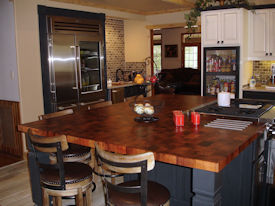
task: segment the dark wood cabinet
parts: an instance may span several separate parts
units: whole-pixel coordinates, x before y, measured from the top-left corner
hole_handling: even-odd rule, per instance
[[[143,86],[137,85],[133,85],[135,86],[125,87],[124,90],[124,96],[125,98],[133,96],[141,95],[145,94],[145,87]]]
[[[275,102],[275,92],[265,92],[249,91],[243,91],[243,98],[256,99],[274,100]]]

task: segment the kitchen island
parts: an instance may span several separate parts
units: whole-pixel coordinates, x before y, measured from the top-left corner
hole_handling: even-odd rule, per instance
[[[93,147],[95,141],[107,150],[123,154],[135,154],[148,151],[153,151],[157,162],[154,170],[150,173],[149,178],[157,181],[165,185],[171,191],[171,206],[180,205],[191,205],[195,206],[218,205],[250,205],[251,191],[252,163],[254,157],[255,141],[261,134],[265,125],[254,122],[241,132],[223,129],[219,129],[206,127],[204,125],[216,119],[216,116],[205,115],[201,115],[201,123],[199,127],[194,127],[191,122],[189,117],[185,116],[185,125],[182,127],[174,127],[172,110],[187,110],[214,101],[213,97],[190,96],[178,95],[157,95],[146,99],[163,100],[165,104],[158,116],[161,120],[151,123],[146,123],[133,121],[136,116],[127,103],[122,103],[93,110],[87,111],[82,111],[74,114],[56,118],[28,123],[19,126],[19,131],[26,133],[30,128],[35,134],[42,135],[50,135],[65,134],[69,142]]]

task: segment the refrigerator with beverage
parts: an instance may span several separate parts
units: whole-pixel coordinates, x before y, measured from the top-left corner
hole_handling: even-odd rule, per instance
[[[239,98],[239,67],[240,47],[204,47],[203,66],[203,96],[216,96],[220,92],[224,91],[225,92],[229,92],[235,95],[235,98]]]
[[[65,17],[48,16],[48,30],[47,34],[48,44],[48,65],[49,81],[43,84],[50,84],[50,97],[48,102],[44,97],[45,113],[48,113],[62,110],[70,108],[77,109],[83,106],[107,99],[106,80],[106,71],[104,62],[105,58],[105,54],[104,49],[105,45],[104,36],[104,23],[94,20],[76,19]],[[49,91],[45,90],[44,95],[48,93]]]

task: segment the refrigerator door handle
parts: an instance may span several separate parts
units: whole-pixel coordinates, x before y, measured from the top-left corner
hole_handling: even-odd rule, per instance
[[[77,54],[78,52],[77,57],[78,70],[79,80],[79,86],[81,90],[82,88],[82,83],[81,68],[81,61],[80,57],[81,59],[80,54],[80,46],[76,46],[77,50]]]
[[[75,80],[76,84],[74,87],[71,88],[74,90],[78,90],[78,78],[77,67],[77,63],[74,63],[75,76]],[[74,55],[77,60],[77,55],[76,46],[70,46],[70,48],[74,49]]]
[[[55,94],[56,92],[55,84],[54,83],[50,83],[50,93]]]

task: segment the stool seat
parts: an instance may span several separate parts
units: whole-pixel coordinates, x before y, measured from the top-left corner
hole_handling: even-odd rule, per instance
[[[69,147],[67,150],[63,151],[63,161],[66,162],[82,162],[86,163],[87,160],[90,160],[91,156],[90,149],[91,148],[75,144],[69,143],[68,142]],[[51,161],[54,162],[56,161],[56,155],[55,153],[51,153],[49,158],[50,158]]]
[[[89,168],[89,165],[77,162],[69,163],[71,162],[67,162],[65,163],[64,164],[64,171],[65,184],[72,184],[80,182],[90,178],[92,178],[92,170],[90,166]],[[49,167],[43,168],[43,172],[40,173],[41,182],[47,185],[60,185],[61,183],[60,181],[59,170],[51,166],[47,166]]]
[[[147,206],[156,206],[165,205],[170,198],[170,193],[167,188],[160,184],[155,182],[149,181],[148,180]],[[108,188],[109,201],[114,205],[118,206],[141,206],[140,195],[139,193],[128,193],[120,192],[116,190],[112,190],[111,188]],[[141,183],[140,182],[136,180],[137,181],[130,181],[119,184],[121,186],[137,186]]]

